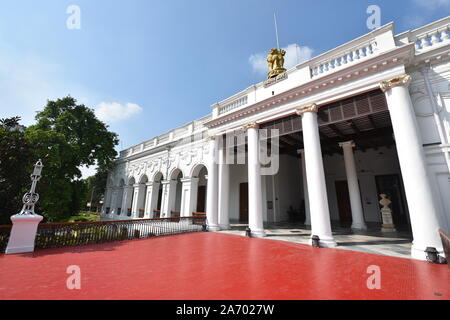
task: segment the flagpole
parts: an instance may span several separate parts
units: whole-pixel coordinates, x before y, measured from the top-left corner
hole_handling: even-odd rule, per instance
[[[274,12],[274,17],[275,29],[276,35],[277,47],[278,51],[280,49],[279,44],[278,28],[277,25],[276,15]]]

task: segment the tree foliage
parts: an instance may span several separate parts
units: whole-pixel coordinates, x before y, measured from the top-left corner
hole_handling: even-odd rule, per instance
[[[23,131],[17,129],[20,119],[20,117],[0,120],[0,224],[10,223],[9,217],[14,213],[18,213],[21,208],[21,199],[26,189],[30,187],[31,162],[34,157],[31,147]]]
[[[81,180],[81,172],[79,167],[97,165],[100,176],[110,168],[116,155],[115,147],[118,143],[117,135],[109,131],[107,126],[97,118],[92,110],[83,105],[77,104],[75,99],[69,96],[55,101],[49,101],[43,110],[37,113],[36,124],[29,127],[23,133],[5,129],[1,132],[10,143],[5,142],[2,135],[0,167],[0,183],[4,182],[9,189],[9,196],[15,195],[10,206],[21,206],[17,200],[24,188],[24,180],[29,186],[30,178],[24,179],[29,174],[33,164],[40,158],[44,163],[41,180],[38,185],[38,191],[41,197],[35,211],[44,215],[47,221],[60,221],[77,214],[85,201],[89,190],[86,181]],[[3,205],[3,193],[0,193],[0,214],[9,216],[15,212]],[[9,173],[10,166],[18,169],[16,174]],[[106,180],[103,186],[98,186],[100,194],[106,186]],[[7,119],[8,126],[11,126],[11,119]]]

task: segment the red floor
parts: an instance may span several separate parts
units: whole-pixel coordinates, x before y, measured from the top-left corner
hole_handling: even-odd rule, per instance
[[[33,254],[11,255],[0,255],[0,299],[216,299],[262,299],[414,299],[450,299],[450,269],[445,265],[432,265],[425,262],[333,249],[317,249],[304,245],[269,240],[253,239],[230,235],[213,233],[196,233],[168,237],[112,243],[82,247],[41,250]],[[66,270],[69,265],[78,265],[81,269],[81,290],[68,290],[66,286],[67,275]],[[367,267],[374,264],[381,268],[381,290],[368,290],[367,285]]]

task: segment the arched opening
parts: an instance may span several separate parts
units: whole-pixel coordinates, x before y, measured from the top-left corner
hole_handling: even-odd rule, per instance
[[[123,179],[121,179],[119,185],[118,195],[117,195],[115,207],[117,208],[116,211],[116,215],[121,215],[122,211],[122,206],[124,191],[125,183]]]
[[[205,213],[206,211],[207,184],[207,170],[206,166],[200,164],[196,166],[192,172],[192,177],[194,178],[198,178],[197,195],[197,199],[196,197],[195,202],[194,209],[195,207],[195,212],[200,213]]]
[[[161,217],[162,199],[162,186],[161,182],[163,178],[163,174],[160,172],[158,172],[154,177],[154,181],[153,179],[154,184],[154,188],[157,189],[157,200],[156,209],[154,209],[153,216],[155,218],[159,218]]]
[[[175,169],[172,173],[170,179],[175,182],[171,185],[170,190],[172,194],[173,200],[173,205],[168,207],[171,208],[170,216],[173,217],[178,217],[180,216],[181,208],[182,188],[182,184],[181,180],[183,177],[182,171],[179,169]]]

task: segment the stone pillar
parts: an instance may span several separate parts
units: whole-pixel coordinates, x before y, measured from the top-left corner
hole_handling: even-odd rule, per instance
[[[249,227],[251,230],[252,237],[265,237],[266,235],[264,230],[263,221],[262,195],[261,178],[261,171],[259,157],[259,148],[258,125],[255,123],[251,123],[243,127],[247,130],[248,148],[248,177],[249,199]]]
[[[208,141],[209,152],[208,157],[208,171],[207,194],[207,200],[206,209],[208,229],[210,231],[219,231],[220,229],[218,223],[218,170],[216,160],[217,151],[218,147],[218,142],[217,137],[211,136]]]
[[[311,218],[309,201],[308,192],[307,176],[306,171],[305,158],[304,149],[298,150],[298,152],[300,154],[301,158],[301,168],[302,172],[303,188],[304,197],[305,205],[305,223],[303,223],[307,226],[311,226]]]
[[[133,187],[133,195],[132,208],[132,212],[131,217],[133,218],[137,218],[138,216],[138,208],[139,192],[140,184],[134,184]]]
[[[160,183],[158,182],[148,182],[147,184],[146,182],[147,192],[145,204],[145,214],[147,218],[153,218],[154,216],[154,211],[156,208],[158,199],[158,195]]]
[[[145,216],[145,212],[146,192],[146,184],[142,183],[140,184],[139,184],[137,189],[138,189],[136,205],[136,211],[135,216],[136,218],[140,218],[140,210],[144,210],[144,218]]]
[[[184,217],[188,216],[192,216],[196,209],[197,194],[198,190],[198,186],[199,178],[186,178],[181,180],[182,184],[182,188],[181,209],[180,216]]]
[[[218,153],[219,163],[219,188],[218,211],[219,223],[220,229],[225,230],[230,230],[229,213],[229,179],[229,165],[226,161],[226,154],[227,150],[225,145],[223,148],[220,148]]]
[[[131,186],[125,186],[124,189],[123,199],[122,206],[122,212],[124,216],[128,216],[128,210],[132,208],[132,203],[133,191],[133,187]]]
[[[321,148],[319,131],[317,117],[318,106],[315,104],[303,107],[297,109],[297,114],[302,115],[303,139],[304,143],[305,161],[307,176],[308,194],[311,216],[311,235],[320,237],[320,245],[324,247],[335,247],[336,243],[332,235],[330,217],[326,185]]]
[[[440,226],[439,215],[440,214],[432,192],[433,188],[432,184],[428,175],[422,139],[419,131],[415,114],[408,90],[408,86],[411,80],[410,75],[405,75],[380,83],[380,87],[385,93],[392,123],[396,144],[410,216],[412,230],[414,239],[411,254],[414,259],[426,260],[425,248],[430,247],[435,247],[441,255],[443,250],[441,241],[438,232]]]
[[[110,208],[109,212],[110,213],[105,216],[109,218],[113,217],[117,210],[116,205],[115,205],[117,201],[117,188],[113,187],[107,192],[109,192],[108,201],[105,206]]]
[[[109,216],[113,214],[113,201],[111,200],[113,191],[113,188],[111,187],[107,187],[104,199],[105,199],[104,204],[102,210],[102,215],[105,217],[111,217]],[[108,206],[110,209],[108,214],[106,214]]]
[[[166,218],[171,217],[171,211],[174,209],[176,196],[176,188],[177,180],[166,180],[161,182],[163,186],[162,197],[161,213],[161,217],[162,217]]]
[[[349,141],[338,144],[343,148],[344,159],[347,179],[350,200],[352,217],[352,229],[366,230],[367,228],[364,218],[363,207],[362,207],[360,191],[357,174],[356,166],[354,156],[353,149],[355,145],[353,141]]]

